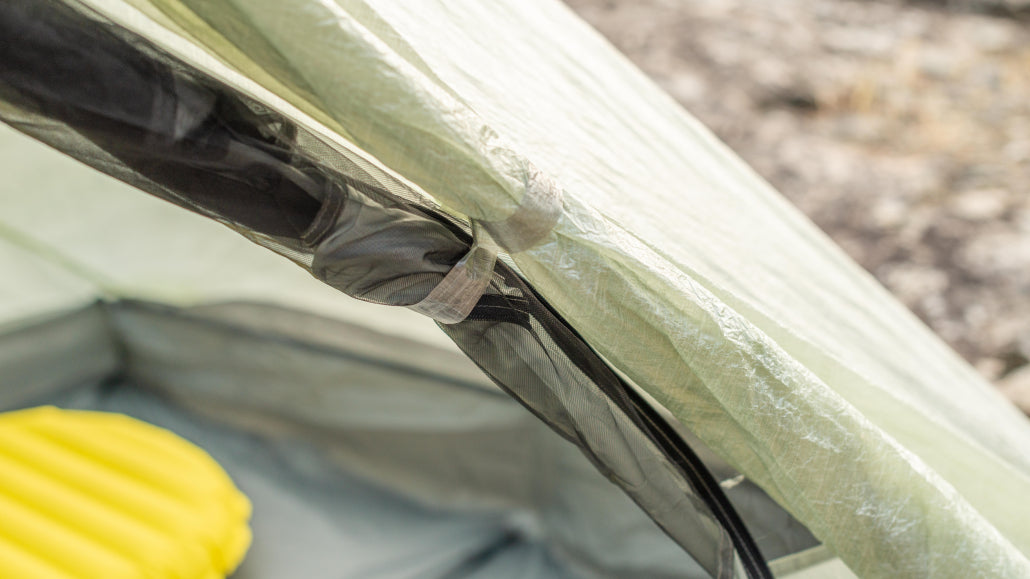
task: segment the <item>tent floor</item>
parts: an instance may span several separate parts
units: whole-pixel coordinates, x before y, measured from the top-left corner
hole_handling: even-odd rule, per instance
[[[28,406],[46,405],[122,413],[171,430],[207,450],[227,471],[253,503],[253,545],[233,579],[280,579],[284,577],[303,577],[307,579],[354,578],[547,579],[579,576],[559,565],[545,546],[516,532],[510,518],[492,514],[469,514],[432,510],[318,459],[318,451],[301,441],[271,440],[213,423],[124,379],[108,383],[86,385],[32,401]]]

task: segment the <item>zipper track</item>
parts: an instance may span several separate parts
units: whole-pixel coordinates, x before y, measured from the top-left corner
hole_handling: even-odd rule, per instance
[[[698,455],[675,431],[672,426],[611,368],[608,364],[564,318],[518,274],[503,262],[498,262],[495,269],[518,280],[528,291],[524,306],[529,314],[533,301],[553,317],[549,324],[541,320],[551,337],[573,364],[582,372],[629,417],[682,473],[692,488],[711,511],[716,520],[727,532],[749,579],[773,579],[773,575],[750,532],[725,493]]]
[[[683,471],[694,489],[713,513],[718,521],[729,534],[732,542],[740,558],[745,571],[750,579],[772,579],[773,575],[752,536],[725,493],[700,458],[658,413],[641,399],[637,393],[627,386],[627,392],[633,403],[636,413],[645,423],[646,431],[652,439],[657,444],[666,452],[666,456]]]

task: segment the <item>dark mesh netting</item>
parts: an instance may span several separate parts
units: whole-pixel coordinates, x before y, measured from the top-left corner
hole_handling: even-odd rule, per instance
[[[445,214],[418,192],[267,107],[186,66],[140,38],[73,3],[54,0],[4,0],[0,8],[0,115],[10,125],[132,185],[223,223],[299,263],[324,282],[356,298],[388,305],[408,306],[422,301],[469,249],[473,241],[469,226]],[[651,405],[639,397],[507,264],[496,263],[491,285],[465,321],[440,327],[503,389],[579,448],[714,577],[733,577],[740,564],[750,577],[771,576],[748,530],[700,459]]]
[[[581,448],[608,478],[623,488],[661,526],[709,570],[715,565],[720,571],[712,574],[731,576],[734,547],[750,577],[769,573],[753,540],[719,486],[697,456],[650,406],[613,372],[588,345],[514,272],[503,264],[497,264],[494,283],[463,323],[440,326],[496,383],[569,440]]]
[[[27,110],[71,128],[142,177],[177,193],[182,200],[265,235],[297,239],[318,211],[327,181],[314,170],[289,158],[288,149],[281,146],[285,124],[275,118],[263,117],[236,100],[165,64],[148,57],[117,36],[98,26],[82,27],[82,18],[65,7],[38,3],[14,2],[5,4],[5,16],[0,22],[0,59],[3,63],[5,91]]]

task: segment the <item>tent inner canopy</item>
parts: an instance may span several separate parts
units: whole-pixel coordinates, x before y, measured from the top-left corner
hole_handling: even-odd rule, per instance
[[[0,411],[42,405],[120,412],[172,430],[204,448],[220,462],[254,503],[254,545],[236,577],[248,579],[285,577],[558,577],[613,576],[658,577],[706,576],[705,572],[576,449],[495,387],[460,354],[420,342],[275,306],[241,303],[185,308],[127,300],[105,302],[6,324],[0,342]],[[743,512],[750,522],[766,528],[757,534],[763,548],[775,554],[811,547],[811,536],[798,524],[776,512]],[[750,491],[745,483],[729,493],[746,510]]]

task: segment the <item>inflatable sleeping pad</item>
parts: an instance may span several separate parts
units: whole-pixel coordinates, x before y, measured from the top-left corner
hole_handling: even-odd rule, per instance
[[[233,571],[241,561],[252,539],[248,523],[251,511],[250,501],[238,490],[223,469],[204,451],[170,432],[123,415],[42,407],[0,414],[0,577],[7,579],[220,579]]]

